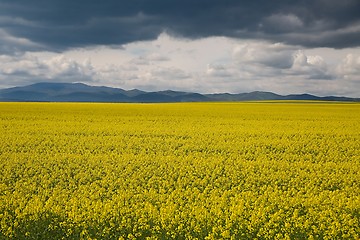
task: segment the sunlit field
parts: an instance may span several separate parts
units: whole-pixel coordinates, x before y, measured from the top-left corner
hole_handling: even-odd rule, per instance
[[[107,104],[85,103],[0,103],[0,239],[255,239],[360,239],[360,104],[351,103],[301,102],[253,102],[249,103],[186,103],[164,104]]]

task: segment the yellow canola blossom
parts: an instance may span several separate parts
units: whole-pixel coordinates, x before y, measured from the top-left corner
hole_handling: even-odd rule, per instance
[[[245,103],[200,103],[144,104],[49,103],[0,103],[0,239],[360,239],[360,105],[352,103],[301,102]]]

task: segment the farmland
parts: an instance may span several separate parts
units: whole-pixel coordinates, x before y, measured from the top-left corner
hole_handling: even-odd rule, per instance
[[[254,239],[360,239],[360,105],[353,103],[299,102],[264,103],[252,102],[246,103],[200,103],[144,104],[48,103],[0,103],[0,239]]]

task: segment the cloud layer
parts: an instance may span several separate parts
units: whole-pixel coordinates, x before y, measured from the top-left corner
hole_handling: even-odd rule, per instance
[[[116,45],[139,41],[156,39],[159,34],[166,31],[174,35],[192,39],[216,36],[224,36],[243,39],[265,39],[290,45],[300,45],[306,47],[327,47],[336,48],[355,47],[360,45],[360,0],[314,0],[294,1],[280,0],[274,1],[262,0],[250,1],[227,0],[223,1],[213,0],[194,0],[174,1],[154,0],[150,1],[138,0],[127,1],[109,0],[105,2],[90,0],[65,1],[61,0],[34,0],[30,2],[23,0],[12,1],[0,0],[0,39],[2,47],[0,51],[4,52],[8,49],[21,51],[25,49],[41,49],[51,51],[63,51],[69,48],[102,45]]]

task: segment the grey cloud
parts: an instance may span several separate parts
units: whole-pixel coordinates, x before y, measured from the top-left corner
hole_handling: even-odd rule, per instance
[[[292,32],[296,30],[300,29],[304,27],[304,24],[302,20],[297,16],[293,14],[275,14],[265,18],[264,24],[265,26],[261,25],[261,28],[265,27],[268,31],[270,30],[274,32]]]
[[[339,49],[343,48],[360,47],[360,21],[343,28],[335,29],[324,27],[321,30],[321,26],[326,26],[326,23],[320,22],[316,23],[308,32],[301,31],[297,32],[291,32],[279,33],[278,35],[270,34],[264,35],[266,34],[259,33],[259,37],[273,41],[280,40],[281,38],[281,42],[292,45],[304,45],[309,48],[326,47],[335,48]]]
[[[41,45],[34,42],[26,38],[21,37],[17,37],[10,34],[5,30],[1,28],[0,29],[0,54],[7,54],[16,55],[29,49],[36,50],[42,49],[43,48]]]
[[[119,45],[135,41],[147,40],[156,38],[161,32],[166,31],[183,37],[192,38],[215,36],[225,36],[239,38],[265,39],[294,45],[342,48],[356,46],[360,46],[360,31],[357,27],[360,21],[360,2],[356,0],[345,0],[341,1],[327,0],[316,0],[290,1],[247,0],[243,1],[233,0],[195,0],[176,1],[154,0],[150,1],[140,0],[125,1],[111,0],[104,1],[86,0],[50,0],[46,1],[38,0],[29,1],[23,0],[12,1],[8,0],[0,0],[0,27],[13,38],[26,39],[41,46],[44,50],[61,51],[69,48],[96,45]],[[34,46],[21,47],[15,44],[12,48],[20,50],[34,50]]]

